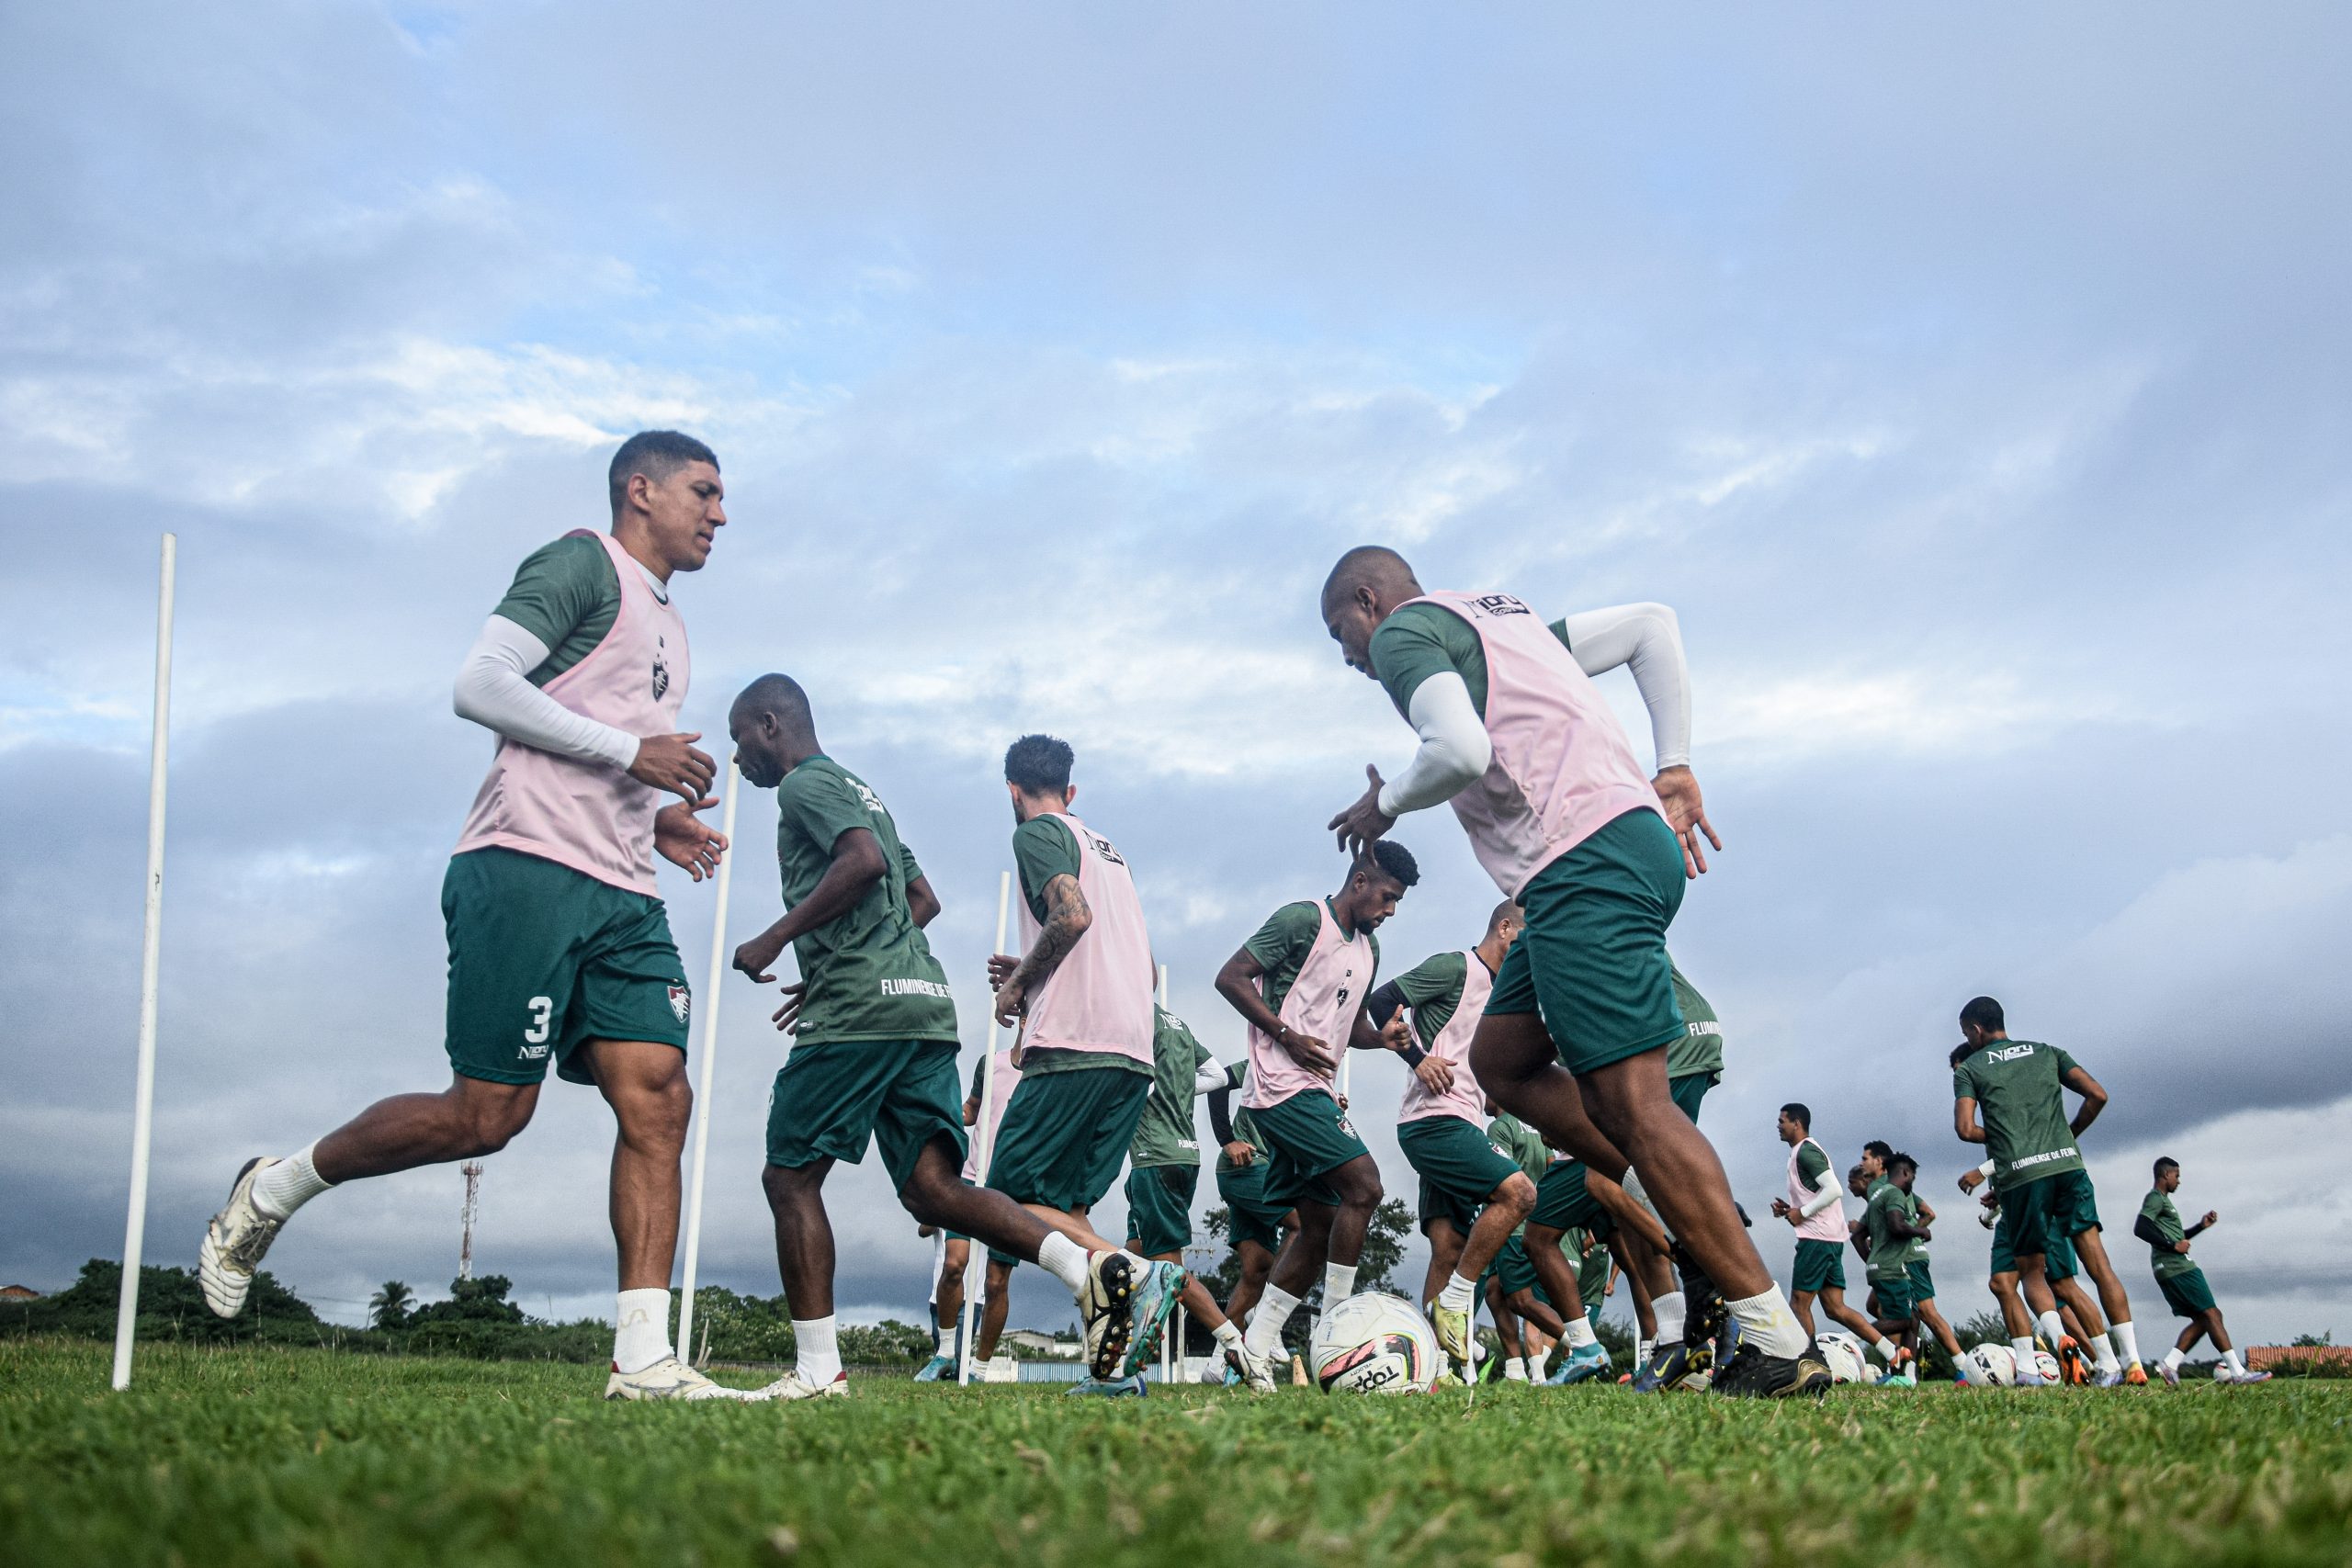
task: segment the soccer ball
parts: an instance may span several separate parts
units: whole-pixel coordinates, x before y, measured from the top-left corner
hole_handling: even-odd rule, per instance
[[[1430,1389],[1439,1370],[1440,1354],[1434,1333],[1420,1312],[1409,1303],[1393,1295],[1369,1292],[1351,1296],[1323,1314],[1311,1341],[1309,1366],[1317,1385],[1327,1393],[1422,1393]]]
[[[1837,1331],[1820,1334],[1816,1342],[1835,1384],[1857,1383],[1869,1384],[1877,1382],[1860,1344],[1851,1335]]]
[[[1971,1381],[1996,1386],[2011,1386],[2015,1381],[2015,1354],[2009,1347],[1987,1343],[1976,1347],[1966,1353],[1970,1361]]]
[[[2062,1382],[2062,1372],[2058,1360],[2050,1351],[2037,1348],[2034,1353],[2035,1369],[2047,1385],[2056,1386]]]

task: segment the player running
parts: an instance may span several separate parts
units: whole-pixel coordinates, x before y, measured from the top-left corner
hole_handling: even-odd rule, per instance
[[[1954,1071],[1955,1128],[1962,1141],[1985,1145],[1996,1167],[1993,1179],[2020,1270],[2037,1269],[2052,1236],[2070,1240],[2096,1283],[2111,1333],[2092,1332],[2098,1386],[2145,1385],[2127,1295],[2105,1250],[2093,1188],[2076,1142],[2108,1103],[2107,1092],[2066,1052],[2040,1043],[2011,1040],[2006,1032],[2004,1010],[1995,998],[1978,996],[1962,1008],[1960,1021],[1970,1054]],[[2064,1112],[2064,1090],[2079,1094],[2082,1103],[2070,1122]],[[2086,1299],[2074,1304],[2087,1325],[2099,1317]],[[1962,1178],[1963,1190],[1973,1190],[1972,1173]]]
[[[453,1071],[447,1089],[387,1098],[290,1156],[248,1160],[199,1246],[199,1283],[214,1314],[235,1316],[278,1229],[310,1199],[342,1183],[497,1152],[530,1122],[546,1072],[598,1088],[620,1128],[611,1168],[610,1208],[618,1258],[616,1330],[607,1398],[735,1398],[683,1363],[670,1347],[670,1278],[679,1219],[680,1156],[692,1103],[684,1065],[690,995],[655,882],[656,852],[699,880],[716,869],[727,841],[699,823],[715,764],[677,725],[691,673],[684,624],[671,596],[674,575],[701,570],[726,519],[718,460],[707,446],[677,432],[652,431],[625,441],[609,466],[610,532],[574,531],[527,556],[459,671],[454,698],[457,714],[496,732],[499,743],[446,873],[441,899],[449,954],[446,1047]]]
[[[2185,1228],[2173,1197],[2181,1183],[2181,1169],[2177,1161],[2161,1156],[2154,1166],[2154,1186],[2144,1199],[2134,1224],[2134,1235],[2151,1246],[2152,1265],[2160,1292],[2176,1316],[2189,1320],[2174,1347],[2159,1363],[2158,1371],[2168,1385],[2178,1386],[2180,1364],[2200,1337],[2210,1337],[2221,1358],[2213,1377],[2217,1382],[2245,1384],[2268,1381],[2270,1372],[2248,1370],[2229,1339],[2221,1313],[2199,1266],[2188,1258],[2190,1240],[2217,1223],[2219,1213],[2209,1210],[2195,1225]]]
[[[783,1402],[847,1394],[834,1314],[835,1242],[821,1188],[837,1159],[859,1163],[875,1142],[901,1202],[917,1220],[976,1237],[1011,1257],[1035,1260],[1063,1282],[1080,1306],[1090,1365],[1098,1380],[1125,1375],[1137,1303],[1159,1266],[1106,1244],[1087,1245],[1048,1225],[999,1190],[970,1187],[956,1176],[966,1142],[956,1098],[956,1014],[948,984],[920,927],[938,907],[885,805],[865,782],[822,751],[804,690],[790,677],[774,673],[755,680],[735,699],[729,723],[744,779],[778,795],[777,851],[786,914],[737,949],[733,966],[760,984],[788,944],[801,972],[775,1021],[797,1035],[772,1089],[763,1187],[775,1218],[779,1266],[798,1348],[796,1367],[752,1397]],[[1009,1110],[1001,1140],[1009,1145],[1014,1118]]]
[[[1893,1339],[1899,1346],[1882,1382],[1884,1385],[1917,1386],[1917,1322],[1907,1266],[1911,1240],[1917,1232],[1905,1193],[1894,1179],[1894,1171],[1906,1156],[1890,1154],[1882,1163],[1874,1158],[1857,1168],[1864,1179],[1865,1211],[1855,1229],[1853,1244],[1866,1260],[1874,1319],[1872,1337]]]
[[[1549,1380],[1557,1384],[1574,1383],[1606,1371],[1611,1362],[1594,1333],[1578,1264],[1568,1261],[1567,1233],[1543,1232],[1541,1262],[1531,1235],[1532,1219],[1515,1229],[1492,1265],[1507,1310],[1567,1350]],[[1540,1194],[1542,1179],[1557,1161],[1540,1134],[1491,1104],[1496,1111],[1486,1131],[1494,1146],[1510,1154]],[[1541,1382],[1545,1376],[1543,1353],[1529,1353],[1532,1374]]]
[[[1332,1092],[1341,1050],[1386,1048],[1364,1010],[1379,964],[1375,931],[1419,876],[1414,858],[1400,844],[1371,844],[1352,860],[1343,888],[1324,899],[1291,903],[1277,910],[1218,971],[1216,987],[1249,1025],[1250,1081],[1244,1102],[1269,1151],[1260,1200],[1267,1207],[1295,1208],[1301,1223],[1279,1253],[1244,1336],[1253,1356],[1275,1356],[1285,1327],[1321,1268],[1324,1312],[1351,1294],[1363,1242],[1383,1191],[1378,1168]]]
[[[1817,1296],[1826,1315],[1872,1348],[1891,1369],[1899,1361],[1900,1348],[1869,1319],[1846,1303],[1842,1257],[1851,1233],[1844,1212],[1841,1189],[1823,1146],[1810,1135],[1810,1109],[1800,1101],[1781,1106],[1777,1122],[1778,1135],[1791,1149],[1786,1176],[1787,1196],[1773,1200],[1772,1213],[1791,1224],[1797,1235],[1792,1281],[1791,1306],[1811,1337],[1815,1331],[1811,1307]]]
[[[1585,1115],[1626,1156],[1673,1234],[1723,1293],[1741,1333],[1739,1351],[1713,1382],[1725,1393],[1760,1397],[1826,1391],[1831,1377],[1747,1236],[1716,1155],[1670,1096],[1666,1049],[1688,1032],[1675,1001],[1664,939],[1690,876],[1704,870],[1702,836],[1714,840],[1687,761],[1687,701],[1651,706],[1660,772],[1646,779],[1588,669],[1634,663],[1637,681],[1688,698],[1673,617],[1659,606],[1593,614],[1591,635],[1568,621],[1548,628],[1522,601],[1503,593],[1427,592],[1395,551],[1367,546],[1343,555],[1324,584],[1320,615],[1349,665],[1379,681],[1420,739],[1412,764],[1392,784],[1369,768],[1371,788],[1330,822],[1345,848],[1378,841],[1402,814],[1450,801],[1497,886],[1526,909],[1528,924],[1498,976],[1473,1044],[1472,1063],[1489,1094],[1555,1143],[1569,1149]],[[1581,1092],[1581,1108],[1564,1104],[1571,1082]]]
[[[1910,1155],[1897,1152],[1887,1166],[1886,1174],[1902,1194],[1911,1232],[1905,1265],[1913,1317],[1919,1330],[1933,1336],[1953,1365],[1955,1382],[1968,1383],[1967,1363],[1955,1333],[1938,1309],[1928,1249],[1937,1213],[1916,1190],[1917,1163]]]

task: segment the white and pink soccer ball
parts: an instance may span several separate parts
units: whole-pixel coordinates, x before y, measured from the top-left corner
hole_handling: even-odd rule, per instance
[[[1324,1314],[1317,1325],[1310,1347],[1309,1368],[1317,1385],[1328,1393],[1424,1393],[1430,1389],[1438,1374],[1441,1358],[1434,1332],[1415,1305],[1391,1294],[1369,1292],[1351,1296]]]

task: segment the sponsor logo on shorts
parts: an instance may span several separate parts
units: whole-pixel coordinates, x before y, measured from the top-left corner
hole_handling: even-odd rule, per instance
[[[551,1047],[546,1043],[537,1045],[526,1045],[520,1048],[518,1055],[520,1060],[537,1060],[547,1058]]]
[[[682,1024],[685,1023],[689,1017],[691,1004],[689,988],[683,983],[673,983],[667,988],[669,1004],[677,1021]]]
[[[881,994],[891,997],[918,996],[945,999],[953,999],[949,987],[943,983],[910,977],[884,977],[879,983]]]

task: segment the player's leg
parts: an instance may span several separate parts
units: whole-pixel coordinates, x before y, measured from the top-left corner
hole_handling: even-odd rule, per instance
[[[1793,1288],[1790,1293],[1791,1309],[1810,1337],[1818,1337],[1811,1308],[1815,1293]]]
[[[1567,1228],[1580,1224],[1603,1240],[1614,1238],[1607,1219],[1592,1211],[1589,1194],[1581,1203],[1576,1198],[1572,1176],[1554,1176],[1566,1163],[1547,1168],[1544,1182],[1537,1184],[1537,1205],[1531,1213],[1521,1246],[1507,1248],[1502,1259],[1502,1279],[1512,1298],[1526,1296],[1525,1309],[1532,1317],[1547,1296],[1553,1310],[1535,1319],[1567,1347],[1549,1381],[1561,1384],[1574,1383],[1607,1371],[1607,1350],[1599,1345],[1575,1272],[1561,1247]]]
[[[1459,1247],[1449,1247],[1440,1287],[1430,1301],[1430,1318],[1442,1351],[1466,1364],[1471,1360],[1471,1321],[1476,1308],[1478,1281],[1535,1204],[1535,1184],[1472,1122],[1445,1115],[1408,1122],[1398,1127],[1399,1141],[1423,1176],[1424,1184],[1447,1209],[1448,1230],[1462,1238]]]
[[[1433,1304],[1461,1256],[1465,1237],[1464,1232],[1449,1215],[1440,1213],[1428,1213],[1421,1228],[1430,1247],[1430,1255],[1419,1301],[1425,1311]],[[1425,1179],[1423,1206],[1426,1212],[1430,1202]]]
[[[2075,1171],[2075,1219],[2068,1234],[2083,1269],[2089,1273],[2096,1286],[2101,1312],[2109,1324],[2107,1334],[2093,1338],[2102,1386],[2121,1383],[2143,1384],[2146,1382],[2138,1349],[2129,1295],[2105,1248],[2102,1230],[2097,1220],[2088,1177]]]
[[[1521,1334],[1520,1320],[1505,1297],[1498,1276],[1487,1276],[1484,1294],[1504,1362],[1502,1376],[1505,1382],[1527,1382],[1527,1348]]]
[[[934,1348],[933,1359],[918,1375],[918,1381],[945,1381],[955,1377],[965,1308],[971,1243],[969,1238],[940,1230],[943,1242],[933,1297]]]
[[[1255,1305],[1261,1294],[1275,1260],[1275,1250],[1257,1241],[1242,1241],[1236,1244],[1235,1250],[1240,1260],[1240,1268],[1234,1290],[1224,1305],[1228,1320],[1246,1327]]]
[[[1254,1355],[1272,1358],[1279,1353],[1288,1323],[1327,1264],[1331,1230],[1337,1212],[1336,1204],[1322,1202],[1310,1196],[1298,1196],[1294,1206],[1300,1224],[1286,1235],[1276,1254],[1245,1330],[1245,1339]]]
[[[667,1289],[674,1258],[682,1196],[681,1160],[693,1102],[683,1054],[673,1045],[640,1041],[595,1039],[585,1042],[581,1052],[601,1094],[614,1111],[618,1129],[610,1176],[610,1208],[619,1261],[621,1289]]]
[[[1272,1151],[1261,1192],[1267,1205],[1295,1202],[1303,1223],[1298,1235],[1283,1248],[1245,1337],[1253,1354],[1274,1355],[1288,1320],[1320,1270],[1325,1313],[1354,1292],[1355,1275],[1371,1221],[1383,1195],[1376,1164],[1329,1092],[1317,1089],[1302,1092],[1269,1107],[1252,1108],[1252,1120]]]

